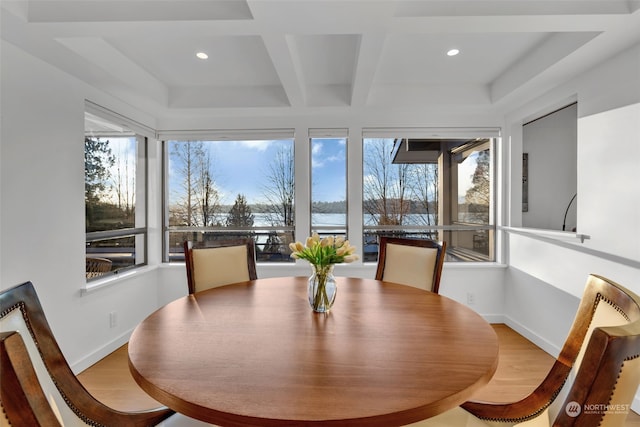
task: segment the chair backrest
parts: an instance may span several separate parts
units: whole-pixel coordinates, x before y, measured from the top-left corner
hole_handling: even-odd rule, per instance
[[[81,384],[69,366],[53,334],[32,283],[26,282],[11,288],[0,291],[0,332],[18,332],[23,340],[41,387],[53,411],[65,426],[91,425],[96,426],[123,425],[137,425],[142,426],[155,425],[175,413],[166,408],[131,413],[113,410],[95,399]]]
[[[446,243],[423,239],[415,239],[381,236],[379,242],[378,261],[375,279],[382,280],[412,286],[438,293],[440,281],[446,250]]]
[[[251,239],[201,242],[184,241],[184,250],[188,289],[189,294],[228,284],[257,279],[255,249],[255,242]]]
[[[559,413],[553,425],[559,427],[582,426],[623,427],[640,382],[640,320],[634,315],[635,321],[618,326],[596,327],[592,332],[576,377]],[[640,309],[640,299],[635,295],[636,306]]]
[[[101,276],[110,271],[112,266],[112,261],[106,258],[86,257],[86,278],[92,278]]]
[[[640,321],[640,298],[634,293],[613,281],[603,277],[593,274],[588,277],[582,299],[565,343],[556,361],[571,367],[566,382],[558,394],[558,398],[552,403],[549,409],[551,420],[564,410],[563,403],[565,397],[573,385],[586,354],[591,336],[596,328],[628,325]]]
[[[54,427],[61,426],[61,422],[54,412],[45,395],[31,361],[29,353],[21,336],[17,331],[0,332],[0,370],[2,377],[0,384],[0,402],[5,423],[0,422],[0,426],[8,425],[23,426],[49,426]]]
[[[588,278],[576,315],[562,349],[550,371],[539,386],[529,395],[517,402],[498,405],[486,405],[482,403],[468,402],[462,405],[464,409],[483,419],[499,419],[504,422],[519,422],[537,417],[544,413],[547,418],[551,420],[561,417],[566,408],[565,400],[570,393],[574,393],[577,372],[580,376],[589,375],[580,368],[583,363],[587,363],[586,370],[595,369],[594,355],[588,345],[594,331],[602,328],[615,330],[633,324],[634,330],[640,320],[640,298],[632,292],[611,280],[592,274]]]

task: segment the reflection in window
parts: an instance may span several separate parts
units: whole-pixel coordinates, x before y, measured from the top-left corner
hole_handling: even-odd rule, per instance
[[[202,241],[252,239],[256,242],[256,257],[259,262],[292,262],[288,245],[294,240],[294,162],[293,139],[275,140],[212,140],[184,141],[172,140],[165,143],[167,199],[167,256],[170,261],[182,261],[184,257],[182,245],[185,240]]]
[[[453,156],[453,165],[452,170],[457,172],[458,189],[457,206],[457,221],[461,223],[476,224],[489,224],[490,213],[491,183],[490,175],[491,169],[489,148],[481,148],[488,145],[488,141],[480,146],[475,145]]]
[[[492,224],[492,178],[491,141],[486,139],[479,139],[474,141],[467,142],[451,150],[451,172],[457,181],[457,191],[452,199],[454,203],[452,214],[453,224],[473,226],[482,226],[470,232],[445,232],[453,247],[452,253],[458,260],[465,261],[493,260],[493,228],[486,228]]]

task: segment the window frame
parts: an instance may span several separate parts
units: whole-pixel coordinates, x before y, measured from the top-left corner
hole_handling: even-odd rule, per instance
[[[311,233],[317,232],[320,236],[330,235],[347,237],[349,234],[349,184],[348,180],[349,162],[349,130],[345,128],[313,128],[308,130],[309,156],[309,224]],[[344,182],[345,223],[343,227],[335,226],[316,226],[313,222],[313,205],[314,201],[313,194],[313,185],[314,181],[313,172],[313,142],[318,139],[343,139],[345,143],[344,151],[345,155],[344,166]]]
[[[171,252],[171,233],[183,233],[223,235],[229,235],[249,233],[264,234],[271,232],[284,233],[291,236],[291,240],[295,242],[296,225],[295,227],[296,207],[295,189],[297,185],[295,178],[295,169],[296,143],[293,129],[267,129],[265,130],[232,130],[181,132],[158,132],[158,138],[161,142],[162,164],[162,262],[166,263],[179,262],[184,262],[183,252]],[[222,142],[227,141],[268,141],[271,140],[291,140],[294,184],[294,195],[293,202],[294,222],[293,226],[273,226],[231,227],[213,226],[177,226],[169,224],[170,217],[169,204],[170,197],[169,172],[169,146],[171,142],[208,141]],[[287,256],[278,261],[272,261],[266,262],[258,260],[261,264],[274,264],[278,263],[293,264],[295,260],[291,259]],[[285,247],[288,251],[288,243]]]
[[[434,232],[444,240],[448,240],[452,233],[459,232],[476,233],[489,233],[488,241],[491,247],[490,256],[458,259],[466,264],[476,262],[483,264],[497,263],[498,246],[496,221],[497,209],[497,167],[499,159],[500,128],[348,128],[318,128],[296,129],[285,129],[286,136],[282,135],[282,129],[262,131],[258,130],[247,130],[191,131],[187,132],[173,131],[165,133],[159,132],[158,139],[162,144],[162,192],[163,196],[162,209],[163,216],[162,261],[167,262],[181,261],[169,256],[169,232],[178,230],[168,226],[168,149],[166,145],[169,140],[216,140],[223,141],[281,139],[291,139],[293,144],[295,187],[295,224],[289,231],[296,241],[303,240],[315,229],[311,219],[313,198],[312,157],[312,138],[345,137],[347,143],[345,149],[346,200],[347,208],[345,234],[360,247],[361,262],[356,263],[362,265],[376,260],[364,258],[365,247],[363,243],[368,232],[381,230],[393,233],[401,230],[425,232]],[[388,137],[462,139],[485,138],[490,139],[491,160],[490,165],[490,211],[489,224],[463,224],[449,223],[423,226],[398,226],[393,229],[388,226],[368,226],[364,224],[362,202],[364,195],[363,183],[364,139],[374,137]],[[218,232],[226,230],[219,227],[190,227],[179,231],[198,232]],[[446,215],[451,215],[453,207],[448,205]],[[356,130],[357,134],[354,141],[350,134]],[[263,265],[276,264],[273,262],[258,262]],[[450,173],[450,167],[446,166],[446,173]],[[360,164],[348,164],[350,160]],[[443,199],[440,203],[449,203]],[[323,230],[330,234],[332,230]],[[289,261],[285,265],[293,265]],[[359,190],[352,186],[357,185]]]
[[[148,243],[148,226],[149,220],[148,197],[148,176],[149,164],[148,155],[149,145],[148,136],[155,132],[130,119],[115,112],[102,107],[89,101],[85,101],[85,116],[89,114],[127,130],[136,141],[135,200],[134,204],[135,208],[134,227],[123,228],[99,231],[87,232],[85,227],[85,258],[90,258],[91,253],[86,251],[87,247],[93,242],[133,237],[135,241],[133,249],[133,264],[117,268],[94,277],[86,277],[86,286],[91,287],[98,281],[115,276],[134,269],[145,267],[148,263],[149,250]],[[125,136],[114,133],[114,137],[121,138]],[[85,136],[90,135],[87,131],[85,125]],[[94,254],[99,257],[99,253]]]
[[[489,139],[489,148],[491,153],[490,166],[490,183],[489,224],[484,225],[467,225],[461,224],[453,218],[454,203],[451,198],[454,194],[452,186],[457,184],[457,178],[451,177],[452,169],[450,158],[445,158],[448,153],[442,153],[438,161],[439,167],[439,203],[440,215],[449,219],[443,224],[444,218],[437,225],[380,225],[374,226],[366,225],[363,216],[362,223],[362,234],[363,256],[364,262],[376,262],[371,256],[367,259],[364,250],[366,245],[378,244],[366,237],[371,234],[379,235],[386,234],[426,236],[430,233],[437,233],[437,240],[447,240],[448,246],[447,251],[449,255],[456,251],[454,244],[449,245],[449,240],[459,240],[449,238],[453,233],[460,232],[489,233],[489,255],[485,257],[471,254],[460,254],[456,257],[448,256],[446,261],[463,262],[496,263],[496,243],[496,191],[497,185],[495,172],[497,161],[496,150],[499,144],[500,134],[500,128],[371,128],[363,130],[362,140],[363,184],[361,203],[365,202],[364,180],[365,174],[364,164],[366,160],[365,147],[365,139],[396,139],[400,138],[413,139]],[[458,191],[456,187],[455,192],[456,198]]]

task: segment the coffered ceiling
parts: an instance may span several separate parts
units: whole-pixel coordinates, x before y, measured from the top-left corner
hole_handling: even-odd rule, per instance
[[[2,0],[2,38],[65,71],[125,101],[156,111],[179,111],[195,109],[277,111],[324,108],[385,108],[396,104],[416,108],[433,105],[499,107],[545,91],[622,50],[640,42],[640,0],[352,0],[126,0]],[[453,47],[461,52],[455,56],[446,55]],[[197,59],[197,52],[207,53],[208,59]]]

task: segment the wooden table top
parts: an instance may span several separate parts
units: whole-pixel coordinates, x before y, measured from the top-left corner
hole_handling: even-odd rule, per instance
[[[197,419],[224,426],[338,425],[343,426],[387,426],[407,424],[431,417],[463,403],[491,379],[499,359],[497,337],[491,326],[472,310],[448,298],[411,287],[365,279],[337,277],[338,294],[331,312],[326,315],[312,312],[307,299],[307,277],[287,277],[262,279],[212,289],[173,301],[149,316],[134,330],[128,346],[130,368],[136,381],[152,397],[176,411]]]

